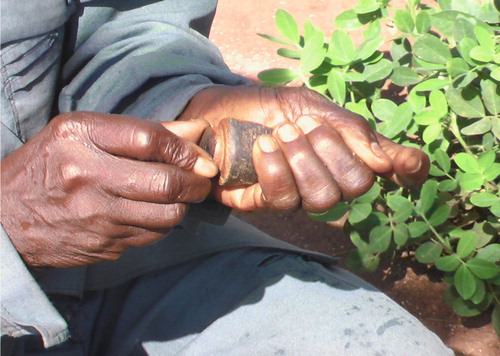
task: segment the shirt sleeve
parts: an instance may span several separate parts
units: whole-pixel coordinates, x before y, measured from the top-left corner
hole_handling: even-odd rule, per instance
[[[0,274],[1,282],[1,334],[16,337],[32,334],[38,332],[42,337],[45,347],[54,346],[66,340],[69,336],[66,322],[50,302],[21,259],[2,226],[0,226],[1,244]]]
[[[63,70],[65,86],[60,97],[59,105],[60,111],[82,110],[125,114],[166,121],[175,120],[192,97],[199,91],[212,85],[239,85],[249,83],[248,79],[231,72],[225,64],[219,50],[206,38],[215,12],[216,0],[192,0],[188,1],[135,1],[136,7],[127,6],[131,1],[90,2],[78,18],[78,32],[69,34],[69,42],[74,43],[74,51],[69,56]]]

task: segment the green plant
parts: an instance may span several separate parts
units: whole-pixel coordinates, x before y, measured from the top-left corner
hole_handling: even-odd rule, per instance
[[[305,23],[303,36],[293,16],[282,10],[276,12],[276,24],[283,38],[260,35],[284,46],[278,50],[278,55],[298,60],[297,69],[272,69],[260,73],[259,78],[264,84],[279,85],[296,80],[340,105],[365,117],[373,128],[398,143],[421,148],[430,156],[432,163],[429,180],[419,189],[403,189],[385,180],[379,179],[366,194],[352,201],[340,203],[332,211],[311,217],[322,222],[336,220],[348,213],[345,229],[357,249],[348,256],[349,266],[375,270],[383,257],[391,258],[403,250],[413,251],[417,261],[434,266],[443,272],[448,286],[444,297],[460,316],[474,316],[495,305],[493,316],[498,333],[500,314],[500,246],[499,231],[500,203],[499,190],[500,88],[500,57],[499,14],[492,1],[464,0],[438,0],[436,6],[430,7],[417,0],[407,0],[403,10],[392,7],[389,0],[360,0],[353,8],[340,14],[335,20],[337,28],[326,43],[324,33],[309,22]],[[403,100],[388,100],[388,92],[404,92]],[[362,38],[362,42],[357,46],[352,38]]]

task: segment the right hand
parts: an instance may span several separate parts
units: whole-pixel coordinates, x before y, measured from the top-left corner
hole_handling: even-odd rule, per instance
[[[42,131],[20,148],[3,159],[1,165],[2,210],[1,215],[2,224],[20,255],[30,267],[70,267],[84,265],[104,260],[115,260],[129,247],[147,245],[161,238],[183,218],[187,203],[203,200],[211,190],[210,179],[217,174],[217,168],[206,153],[189,140],[196,141],[209,124],[202,120],[183,122],[162,123],[123,116],[81,112],[73,112],[55,117]]]

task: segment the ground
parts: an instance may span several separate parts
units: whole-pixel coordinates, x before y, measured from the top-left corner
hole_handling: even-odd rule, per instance
[[[328,37],[334,28],[333,18],[338,14],[352,6],[353,0],[309,0],[261,1],[220,0],[211,35],[212,41],[219,47],[226,62],[232,70],[255,80],[258,73],[263,70],[278,67],[284,68],[293,67],[296,63],[279,57],[276,53],[277,45],[258,36],[258,33],[278,35],[274,22],[275,11],[280,8],[290,12],[300,25],[308,20],[323,30]],[[442,295],[445,286],[436,272],[416,263],[409,257],[401,257],[374,274],[362,274],[360,275],[387,294],[417,317],[459,355],[482,356],[493,356],[500,355],[500,340],[493,331],[489,317],[467,318],[460,318],[443,302]],[[316,222],[308,218],[304,212],[296,212],[279,214],[264,212],[236,215],[273,236],[302,247],[341,257],[346,255],[353,247],[348,238],[344,235],[339,227]]]

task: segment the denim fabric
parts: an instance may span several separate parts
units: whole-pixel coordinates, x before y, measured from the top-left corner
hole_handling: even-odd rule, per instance
[[[126,355],[242,356],[266,355],[405,356],[454,355],[436,336],[426,329],[419,321],[382,293],[358,278],[342,269],[328,268],[299,256],[277,251],[249,248],[223,252],[145,275],[121,285],[104,291],[87,292],[82,302],[56,296],[53,300],[70,325],[71,340],[44,353],[39,339],[26,337],[17,340],[17,355],[88,355],[103,356]]]

